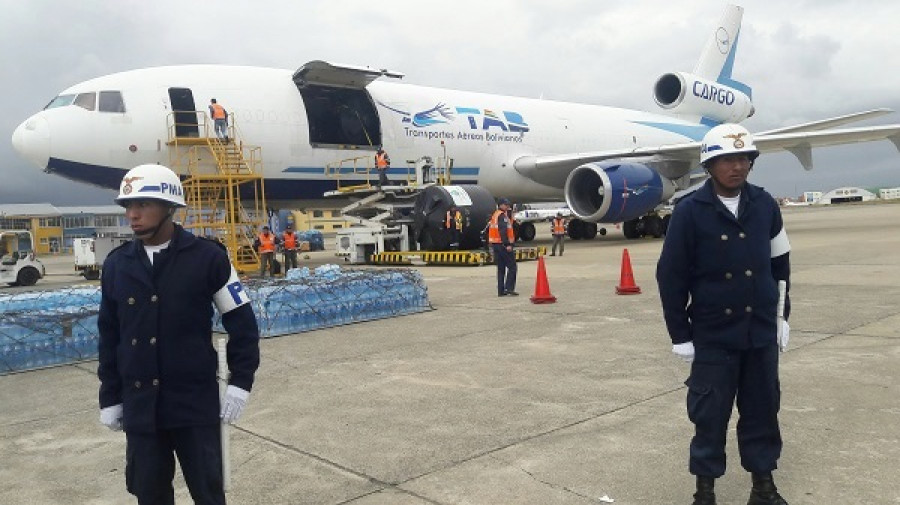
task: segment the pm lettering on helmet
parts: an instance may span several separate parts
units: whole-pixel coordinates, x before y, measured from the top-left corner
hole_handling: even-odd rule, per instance
[[[163,182],[160,185],[160,193],[178,196],[182,196],[182,190],[181,186],[180,186]]]

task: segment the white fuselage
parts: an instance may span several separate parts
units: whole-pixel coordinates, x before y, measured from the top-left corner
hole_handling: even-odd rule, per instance
[[[316,147],[311,143],[308,111],[289,70],[234,66],[196,65],[141,69],[99,77],[68,88],[60,96],[111,90],[121,91],[126,112],[104,112],[84,109],[75,104],[45,109],[23,122],[12,136],[16,150],[39,167],[76,180],[113,188],[126,170],[143,163],[171,163],[169,122],[173,107],[169,88],[189,88],[196,110],[206,111],[211,98],[216,98],[232,117],[244,143],[261,146],[266,187],[275,200],[304,200],[321,197],[323,192],[334,188],[334,180],[326,177],[324,166],[342,159],[363,155],[374,157],[374,146],[358,146],[354,148]],[[563,187],[540,184],[520,174],[512,165],[519,157],[673,144],[692,140],[685,134],[671,132],[697,124],[666,116],[615,108],[424,87],[376,80],[365,88],[377,112],[381,143],[390,155],[394,172],[406,172],[407,161],[429,156],[435,159],[445,156],[454,159],[453,182],[479,184],[494,194],[520,201],[561,200]],[[670,125],[665,129],[641,124],[637,121]],[[438,107],[445,113],[421,114]]]

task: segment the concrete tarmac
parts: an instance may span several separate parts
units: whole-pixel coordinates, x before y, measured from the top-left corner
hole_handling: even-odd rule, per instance
[[[567,241],[565,256],[547,258],[546,265],[555,305],[531,305],[537,262],[519,263],[519,297],[496,297],[494,267],[423,267],[434,312],[262,340],[262,364],[245,414],[232,430],[232,504],[411,505],[435,504],[538,505],[618,504],[690,504],[694,481],[687,471],[688,445],[693,429],[684,411],[688,365],[675,358],[663,323],[654,276],[661,240],[626,241],[615,229],[593,241]],[[784,208],[785,221],[793,249],[791,340],[781,364],[783,454],[775,476],[782,494],[792,504],[900,504],[900,204]],[[124,485],[124,436],[98,424],[96,362],[0,376],[0,504],[135,504]],[[734,433],[735,413],[728,441],[728,473],[716,483],[720,505],[745,504],[749,493],[749,476],[740,466]],[[616,296],[623,247],[627,247],[642,295]],[[175,480],[178,504],[192,502],[179,474]],[[540,227],[537,243],[549,244],[549,225]]]

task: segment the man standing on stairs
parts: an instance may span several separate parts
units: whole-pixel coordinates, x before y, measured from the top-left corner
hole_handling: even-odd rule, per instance
[[[214,120],[214,127],[215,133],[218,139],[222,140],[226,143],[228,143],[227,120],[228,114],[224,107],[217,103],[216,99],[214,97],[211,101],[209,108],[211,118]]]

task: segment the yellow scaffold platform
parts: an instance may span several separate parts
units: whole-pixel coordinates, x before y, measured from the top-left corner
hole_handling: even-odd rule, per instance
[[[369,263],[377,265],[443,265],[476,266],[494,263],[491,255],[484,251],[477,251],[419,251],[397,252],[385,252],[372,255]],[[516,261],[536,260],[540,256],[546,255],[546,246],[526,247],[514,249]]]
[[[267,222],[264,183],[262,172],[261,147],[245,145],[232,116],[226,129],[227,137],[220,139],[215,136],[210,118],[204,111],[177,111],[169,114],[167,120],[170,167],[182,177],[186,203],[181,219],[183,226],[196,235],[217,240],[224,245],[235,268],[239,273],[259,270],[259,257],[252,244],[261,226]]]

